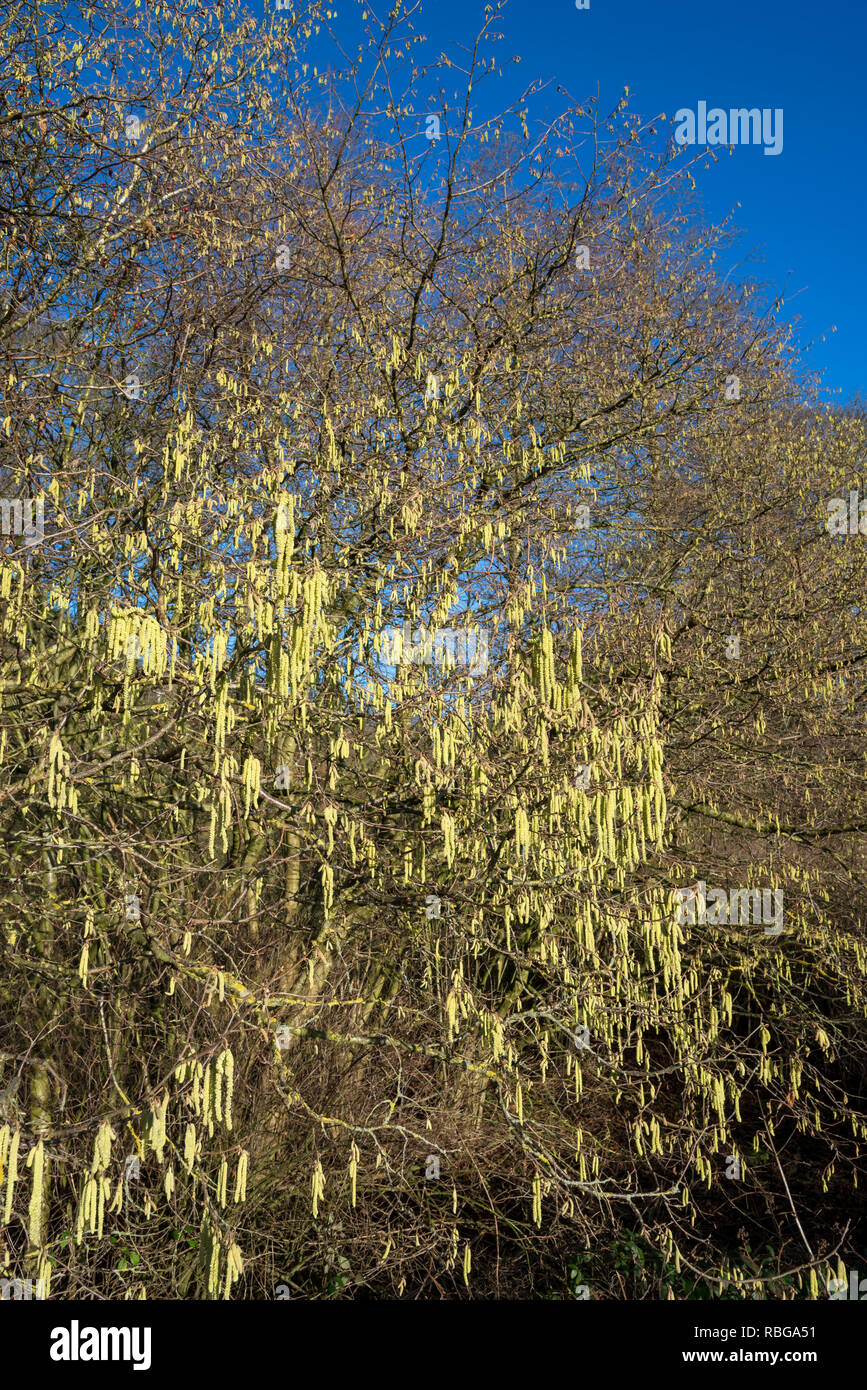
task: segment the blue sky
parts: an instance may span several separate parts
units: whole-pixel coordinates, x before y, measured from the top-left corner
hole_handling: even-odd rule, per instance
[[[557,75],[575,96],[599,87],[604,107],[611,106],[628,84],[631,106],[649,116],[663,110],[672,119],[677,108],[707,106],[783,108],[784,143],[779,156],[765,155],[761,147],[738,147],[730,158],[727,148],[698,180],[698,192],[713,221],[734,210],[736,223],[743,230],[742,253],[759,253],[750,273],[787,291],[787,314],[801,317],[801,342],[814,344],[807,360],[822,373],[829,398],[844,401],[859,392],[867,396],[867,352],[864,328],[867,306],[865,211],[865,64],[867,21],[862,0],[829,0],[821,5],[800,0],[731,0],[723,5],[682,4],[674,0],[590,0],[590,11],[577,11],[572,0],[511,0],[500,27],[523,60],[518,71],[526,78],[529,69]],[[452,0],[428,0],[429,27],[450,26],[467,7]]]
[[[731,254],[732,265],[747,261],[745,273],[786,294],[785,316],[801,320],[799,335],[807,365],[823,374],[826,399],[842,403],[867,393],[867,353],[864,328],[867,303],[864,146],[867,135],[863,71],[867,46],[867,20],[863,0],[729,0],[729,4],[689,5],[672,0],[590,0],[590,9],[578,11],[573,0],[510,0],[495,26],[506,38],[495,49],[501,59],[520,53],[520,66],[504,65],[502,81],[486,88],[486,107],[497,84],[503,92],[495,106],[506,106],[534,77],[553,79],[550,110],[557,108],[556,83],[560,81],[577,101],[599,91],[603,111],[612,109],[628,85],[631,109],[649,117],[664,111],[671,123],[678,108],[710,107],[783,108],[783,147],[779,156],[766,155],[761,145],[720,149],[719,160],[698,176],[698,192],[708,218],[717,222],[732,213],[743,238]],[[435,52],[473,41],[484,7],[470,0],[425,0],[413,26],[429,38]],[[337,32],[355,32],[359,14],[347,0],[331,0],[338,13]],[[374,9],[383,18],[388,6],[374,0]],[[263,0],[254,0],[253,12],[262,14]]]

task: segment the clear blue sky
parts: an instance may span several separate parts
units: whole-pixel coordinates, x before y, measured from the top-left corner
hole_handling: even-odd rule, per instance
[[[805,362],[823,373],[827,399],[844,403],[858,393],[867,398],[867,249],[865,181],[867,21],[865,0],[731,0],[726,4],[687,4],[680,0],[590,0],[590,11],[578,11],[573,0],[510,0],[494,27],[506,36],[495,49],[500,59],[520,53],[520,66],[504,66],[502,83],[488,85],[486,105],[498,84],[503,92],[495,106],[506,105],[535,76],[561,82],[577,101],[599,91],[603,110],[612,109],[628,85],[631,109],[648,117],[664,111],[672,123],[678,107],[783,108],[783,147],[779,156],[765,155],[761,146],[721,148],[719,160],[698,177],[698,192],[708,217],[716,222],[732,212],[743,236],[732,263],[752,257],[746,272],[787,295],[786,315],[801,318],[800,342],[813,344]],[[476,0],[425,0],[413,26],[428,36],[435,53],[472,40],[481,22],[484,6]],[[331,0],[339,16],[336,31],[355,32],[359,14],[347,0]],[[388,4],[373,0],[375,12],[384,18]],[[252,11],[261,15],[264,0],[253,0]]]
[[[508,45],[522,52],[521,76],[531,69],[558,76],[575,96],[598,87],[607,109],[629,85],[631,107],[649,116],[663,110],[672,121],[677,108],[698,106],[783,108],[784,143],[779,156],[765,155],[760,147],[737,147],[730,158],[726,148],[697,182],[708,216],[716,221],[734,209],[744,252],[759,252],[751,273],[787,292],[787,314],[801,316],[801,342],[814,344],[807,360],[821,372],[831,399],[848,400],[858,391],[867,398],[867,197],[865,193],[867,130],[867,18],[864,0],[736,0],[715,4],[691,4],[668,0],[590,0],[590,11],[576,11],[573,0],[510,0],[500,26]],[[453,0],[427,0],[425,31],[449,30],[470,7]]]

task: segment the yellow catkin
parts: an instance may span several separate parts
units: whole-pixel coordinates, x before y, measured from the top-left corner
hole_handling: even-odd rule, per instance
[[[457,1031],[456,1024],[456,1016],[457,1002],[453,991],[450,991],[447,997],[446,1004],[446,1011],[449,1035],[450,1041]]]
[[[37,1271],[37,1282],[41,1286],[40,1295],[43,1300],[48,1300],[50,1297],[51,1275],[52,1266],[44,1251],[40,1258]]]
[[[115,1136],[109,1122],[103,1122],[99,1127],[94,1143],[94,1154],[91,1171],[94,1174],[104,1171],[109,1165],[111,1153],[111,1142]]]
[[[28,1156],[27,1166],[32,1168],[32,1184],[29,1208],[29,1218],[28,1237],[32,1246],[39,1246],[41,1238],[41,1226],[43,1203],[44,1148],[42,1138]]]
[[[6,1164],[8,1155],[11,1132],[9,1125],[5,1124],[0,1129],[0,1180],[1,1182],[5,1174]]]
[[[102,1240],[104,1224],[105,1202],[110,1190],[107,1178],[101,1176],[98,1182],[97,1197],[97,1224],[96,1233],[98,1238]]]
[[[194,1124],[188,1123],[186,1127],[184,1147],[184,1159],[188,1173],[192,1173],[196,1152],[197,1141],[196,1128]]]
[[[14,1185],[18,1177],[18,1168],[17,1161],[20,1139],[20,1131],[16,1130],[12,1135],[8,1157],[6,1197],[4,1211],[4,1224],[8,1223],[10,1219],[14,1189]]]
[[[98,1219],[98,1185],[94,1175],[88,1175],[86,1182],[85,1209],[85,1218],[90,1234],[96,1234]]]
[[[224,1299],[228,1299],[230,1295],[232,1286],[243,1273],[243,1262],[237,1246],[233,1241],[228,1248],[226,1258],[226,1272],[224,1290]]]
[[[223,1121],[227,1132],[232,1130],[232,1109],[234,1078],[234,1058],[231,1050],[227,1049],[224,1054],[224,1066],[223,1070],[224,1080]]]
[[[225,1053],[220,1053],[213,1064],[213,1076],[212,1091],[214,1118],[217,1122],[222,1122],[222,1083],[225,1057]]]
[[[325,1184],[325,1178],[323,1168],[320,1160],[317,1160],[312,1176],[311,1186],[312,1194],[312,1213],[314,1218],[318,1217],[319,1209],[319,1202],[324,1192]]]
[[[211,1297],[216,1297],[218,1289],[219,1267],[220,1243],[216,1234],[211,1232],[211,1246],[208,1276],[208,1291]]]
[[[238,1159],[235,1182],[234,1193],[234,1200],[235,1204],[242,1203],[246,1200],[246,1188],[249,1156],[246,1150],[241,1150]]]
[[[169,1097],[167,1092],[162,1098],[152,1109],[151,1143],[159,1163],[163,1164],[165,1146],[167,1141],[166,1131],[167,1113]]]
[[[357,1193],[357,1182],[358,1160],[360,1153],[354,1141],[351,1146],[349,1169],[351,1196],[352,1207],[356,1207]]]
[[[212,1091],[212,1068],[209,1064],[204,1071],[202,1094],[202,1116],[208,1127],[209,1137],[213,1137],[214,1129]]]

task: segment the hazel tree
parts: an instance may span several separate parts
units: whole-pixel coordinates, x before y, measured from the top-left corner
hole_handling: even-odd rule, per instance
[[[252,19],[234,8],[167,4],[155,15],[94,7],[76,24],[45,9],[32,42],[14,9],[3,28],[0,121],[13,132],[0,187],[7,237],[0,334],[4,396],[0,465],[7,498],[42,506],[44,535],[6,533],[0,570],[3,848],[9,905],[2,936],[2,1079],[14,1088],[3,1120],[4,1268],[52,1279],[56,1297],[111,1283],[102,1252],[113,1236],[140,1255],[127,1296],[255,1297],[295,1270],[303,1293],[342,1229],[334,1292],[351,1282],[398,1294],[428,1276],[465,1290],[493,1228],[518,1252],[604,1239],[613,1210],[629,1213],[664,1257],[719,1285],[760,1291],[702,1231],[728,1155],[790,1123],[829,1152],[825,1183],[852,1174],[865,1126],[845,1077],[863,1004],[863,921],[850,913],[827,991],[816,989],[815,964],[841,935],[832,863],[863,873],[863,755],[843,790],[826,739],[854,759],[863,707],[859,557],[817,535],[808,499],[848,478],[862,438],[858,422],[796,412],[784,334],[750,288],[717,283],[713,261],[724,235],[695,232],[687,165],[622,105],[608,120],[588,106],[532,126],[533,90],[501,116],[476,122],[469,94],[495,77],[491,12],[454,90],[451,58],[430,66],[404,12],[367,20],[366,46],[347,67],[327,62],[328,17],[319,6]],[[684,922],[682,888],[713,871],[727,885],[783,887],[789,915],[783,939]],[[835,1250],[809,1248],[788,1263],[813,1296]],[[810,798],[791,784],[791,730],[812,738]],[[822,597],[809,605],[798,554],[815,556]],[[442,139],[428,139],[423,114],[435,78]],[[743,666],[725,662],[725,627],[742,636]],[[771,851],[771,824],[793,849]]]

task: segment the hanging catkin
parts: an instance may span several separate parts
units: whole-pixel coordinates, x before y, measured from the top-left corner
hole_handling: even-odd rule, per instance
[[[232,1242],[229,1246],[226,1255],[226,1271],[224,1291],[223,1295],[224,1299],[229,1299],[232,1286],[243,1273],[243,1262],[238,1247]]]
[[[186,1124],[184,1147],[184,1159],[188,1173],[192,1173],[193,1165],[195,1161],[197,1144],[196,1128],[194,1124],[190,1123]]]
[[[226,1130],[231,1132],[232,1126],[232,1109],[234,1078],[234,1058],[231,1050],[227,1049],[223,1055],[224,1059],[223,1073],[224,1079],[223,1120]]]
[[[166,1130],[167,1112],[169,1100],[168,1093],[165,1093],[160,1101],[152,1108],[151,1117],[151,1143],[159,1163],[163,1163],[165,1146],[167,1141]]]
[[[14,1185],[18,1177],[18,1166],[17,1162],[20,1139],[20,1130],[16,1130],[12,1135],[8,1153],[8,1164],[6,1194],[4,1213],[4,1224],[8,1224],[10,1219],[14,1189]]]
[[[210,1229],[210,1256],[208,1270],[208,1292],[211,1297],[216,1297],[219,1286],[219,1268],[220,1242],[215,1232]]]
[[[238,1158],[234,1191],[234,1201],[236,1204],[245,1202],[246,1198],[246,1189],[248,1166],[248,1155],[247,1151],[242,1149]]]
[[[212,1092],[212,1067],[210,1063],[204,1070],[202,1093],[202,1116],[208,1127],[209,1137],[213,1137],[214,1130]]]
[[[357,1182],[358,1160],[361,1153],[354,1141],[351,1145],[350,1155],[349,1170],[351,1197],[352,1206],[355,1207],[357,1198]]]
[[[108,1166],[110,1161],[111,1147],[112,1140],[115,1136],[109,1122],[103,1122],[99,1127],[94,1143],[94,1153],[91,1171],[96,1174],[105,1170]]]
[[[227,1159],[224,1157],[221,1162],[218,1174],[216,1195],[218,1203],[223,1207],[226,1207],[227,1197],[228,1165]]]
[[[213,1064],[213,1076],[212,1091],[214,1118],[216,1122],[222,1122],[222,1082],[225,1057],[225,1053],[220,1053]]]
[[[315,1219],[318,1215],[319,1209],[319,1202],[324,1193],[325,1183],[325,1177],[321,1161],[318,1158],[313,1171],[311,1182],[312,1204],[312,1213]]]
[[[35,1148],[28,1155],[27,1166],[32,1168],[32,1185],[29,1209],[29,1218],[28,1237],[32,1246],[39,1247],[41,1239],[41,1225],[44,1197],[43,1186],[44,1164],[44,1150],[43,1141],[41,1137]]]

